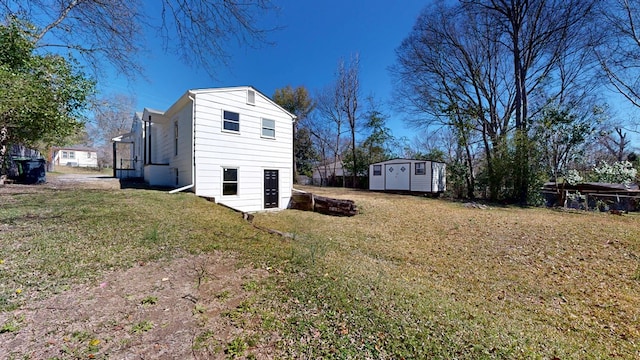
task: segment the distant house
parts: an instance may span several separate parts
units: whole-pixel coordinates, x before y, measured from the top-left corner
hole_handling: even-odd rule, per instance
[[[344,177],[351,175],[350,171],[344,168],[344,163],[340,157],[336,157],[335,159],[330,159],[320,162],[313,167],[312,178],[312,184],[320,186],[331,186],[342,185],[344,182]]]
[[[430,193],[438,193],[446,191],[446,165],[440,162],[412,159],[393,159],[387,161],[371,164],[369,168],[369,189],[383,191],[400,191]]]
[[[189,90],[165,111],[147,109],[135,115],[131,132],[114,138],[114,171],[117,178],[139,177],[152,186],[172,187],[171,192],[188,190],[240,211],[255,211],[287,207],[293,186],[293,122],[297,118],[251,86]]]
[[[51,163],[55,166],[62,165],[60,166],[83,167],[98,167],[97,150],[92,148],[80,146],[69,146],[67,147],[56,147],[52,149],[51,156]]]

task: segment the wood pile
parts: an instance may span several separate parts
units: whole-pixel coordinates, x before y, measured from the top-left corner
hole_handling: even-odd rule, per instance
[[[306,211],[313,211],[328,215],[339,216],[353,216],[358,214],[358,209],[353,200],[348,200],[331,198],[315,195],[311,193],[293,192],[289,208]]]

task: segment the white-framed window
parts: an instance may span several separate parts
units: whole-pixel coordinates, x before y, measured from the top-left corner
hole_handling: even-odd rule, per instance
[[[69,157],[69,155],[67,151],[62,151],[62,158],[64,159],[68,159]]]
[[[87,152],[87,158],[91,158],[91,152]]]
[[[275,122],[274,120],[266,119],[262,119],[262,137],[275,138]]]
[[[373,165],[373,176],[381,176],[382,170],[382,165]]]
[[[69,151],[69,159],[75,159],[75,151]]]
[[[178,154],[178,123],[176,120],[174,123],[174,156],[177,156]]]
[[[228,111],[224,110],[226,111],[223,111],[223,130],[228,131],[239,132],[239,113]]]
[[[238,195],[238,168],[223,168],[223,182],[222,184],[223,188],[222,195]]]
[[[248,89],[247,92],[247,104],[251,105],[255,105],[255,95],[256,95],[254,90]]]
[[[426,173],[426,162],[417,162],[419,163],[415,163],[415,175],[425,175]]]

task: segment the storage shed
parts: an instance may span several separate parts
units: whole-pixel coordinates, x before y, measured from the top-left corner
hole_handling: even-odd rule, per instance
[[[409,159],[393,159],[387,161],[371,164],[369,167],[369,189],[379,191],[403,191],[427,193],[438,193],[446,191],[446,163],[425,160]]]

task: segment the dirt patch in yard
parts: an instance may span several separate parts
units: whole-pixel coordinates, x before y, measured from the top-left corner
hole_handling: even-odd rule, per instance
[[[0,358],[91,358],[150,359],[224,358],[234,354],[252,354],[259,358],[271,358],[274,344],[267,341],[251,348],[246,340],[256,335],[234,323],[234,314],[241,314],[243,304],[251,303],[253,285],[266,275],[266,271],[237,267],[237,261],[228,253],[215,253],[210,255],[190,256],[167,262],[142,264],[130,269],[107,274],[97,282],[74,287],[62,293],[42,301],[29,302],[17,310],[0,314],[0,324],[4,324],[0,332]]]

